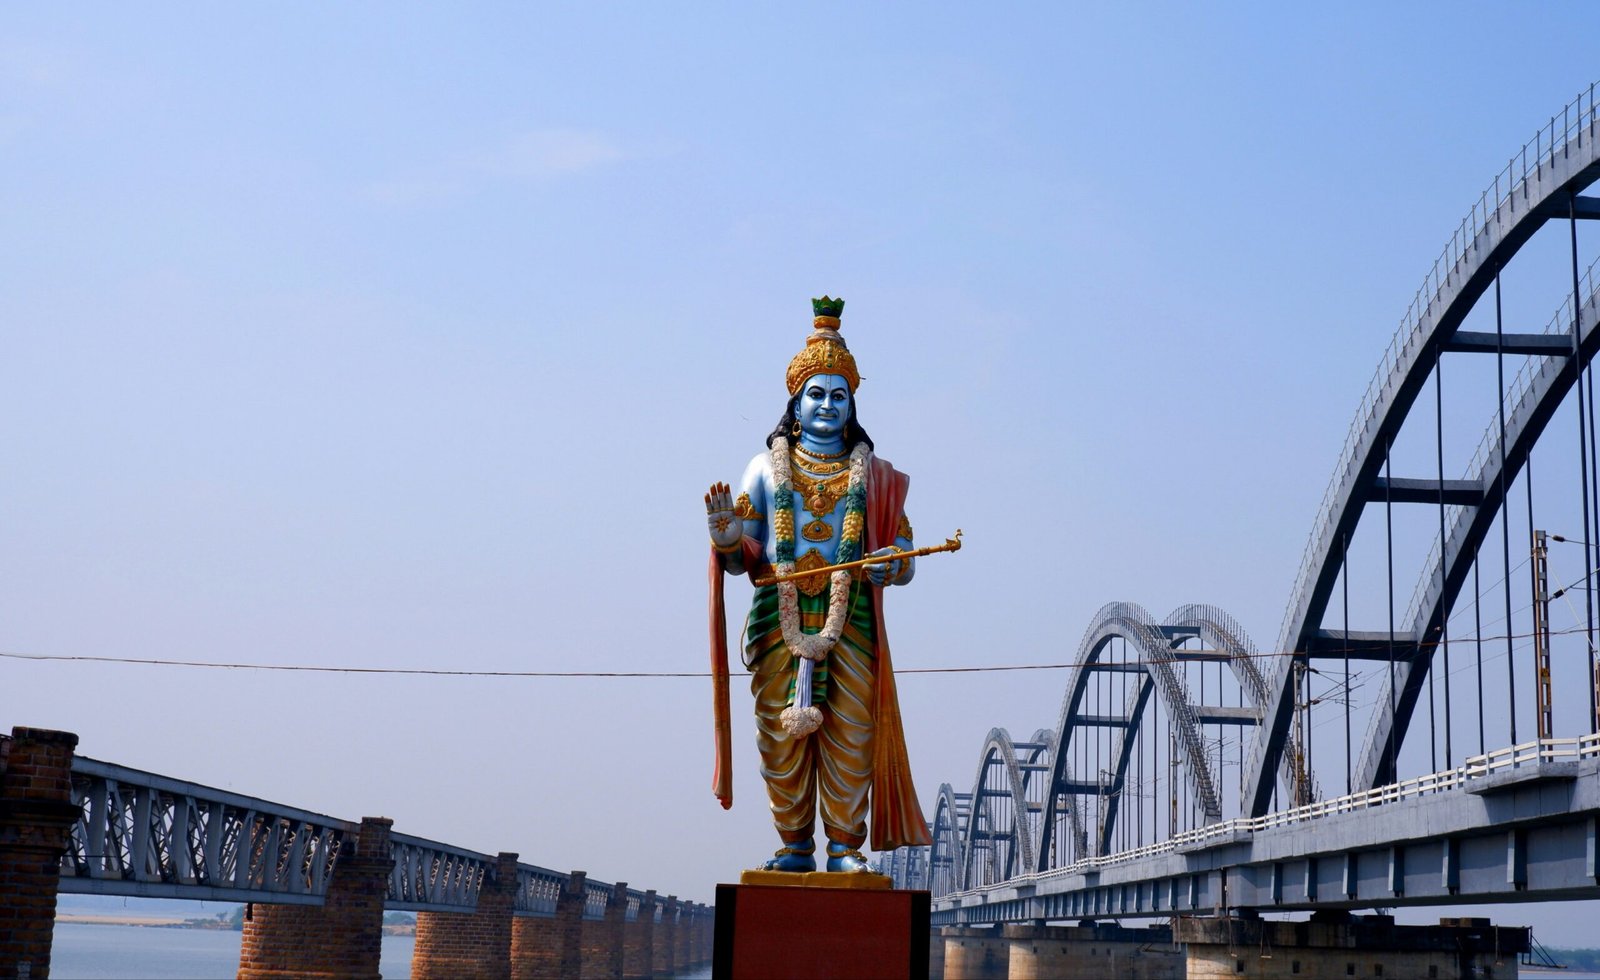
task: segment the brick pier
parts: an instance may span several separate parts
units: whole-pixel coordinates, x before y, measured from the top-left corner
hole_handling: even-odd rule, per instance
[[[42,978],[49,976],[52,938],[61,863],[78,812],[71,799],[71,762],[78,738],[70,733],[17,726],[9,738],[0,739],[0,893],[0,976]]]
[[[480,889],[476,911],[469,913],[443,912],[419,912],[411,970],[413,980],[509,980],[512,971],[511,962],[514,905],[517,882],[517,853],[502,852],[497,856],[496,867]]]
[[[388,879],[394,864],[388,841],[393,820],[369,817],[363,818],[352,855],[340,854],[323,905],[285,905],[254,903],[246,917],[240,951],[239,980],[286,980],[310,976],[378,980],[383,911]]]

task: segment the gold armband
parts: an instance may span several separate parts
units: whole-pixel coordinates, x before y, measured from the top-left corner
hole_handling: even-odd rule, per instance
[[[741,493],[735,501],[734,514],[742,520],[765,520],[765,515],[754,509],[748,493]]]

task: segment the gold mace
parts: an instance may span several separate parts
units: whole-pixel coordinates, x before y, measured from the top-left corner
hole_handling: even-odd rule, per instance
[[[851,569],[872,564],[885,564],[902,559],[918,557],[944,552],[954,552],[961,548],[962,531],[958,529],[953,536],[940,545],[929,546],[882,556],[870,557],[843,563],[818,567],[784,574],[775,574],[754,579],[754,586],[764,586],[786,581],[810,578],[840,570]]]

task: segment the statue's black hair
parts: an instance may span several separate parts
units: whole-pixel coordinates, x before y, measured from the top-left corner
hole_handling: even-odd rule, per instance
[[[875,449],[874,443],[859,422],[856,401],[853,393],[850,402],[850,416],[847,421],[844,436],[845,451],[852,451],[858,443],[865,443],[869,450]],[[767,440],[768,445],[774,437],[781,437],[792,446],[797,438],[791,433],[797,420],[796,407],[800,396],[798,392],[789,401],[784,414]]]

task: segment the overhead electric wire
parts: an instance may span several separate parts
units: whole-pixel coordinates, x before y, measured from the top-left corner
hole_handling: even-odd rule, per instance
[[[32,654],[14,651],[0,651],[0,658],[39,662],[69,662],[248,670],[386,675],[535,678],[703,678],[712,676],[709,672],[691,671],[558,671],[329,666],[324,665],[215,662],[157,658],[118,657],[99,655]],[[1074,662],[938,667],[901,667],[894,670],[897,675],[924,674],[988,673],[1070,669],[1086,665]],[[1240,659],[1265,659],[1304,656],[1300,651],[1272,651],[1268,652],[1243,652],[1233,655]],[[1181,657],[1155,659],[1132,659],[1121,662],[1130,666],[1146,666],[1159,663],[1171,664]],[[1480,637],[1485,640],[1513,640],[1531,638],[1532,632]],[[1584,632],[1582,625],[1550,632],[1552,636]],[[1437,641],[1423,641],[1417,647],[1438,646]]]

